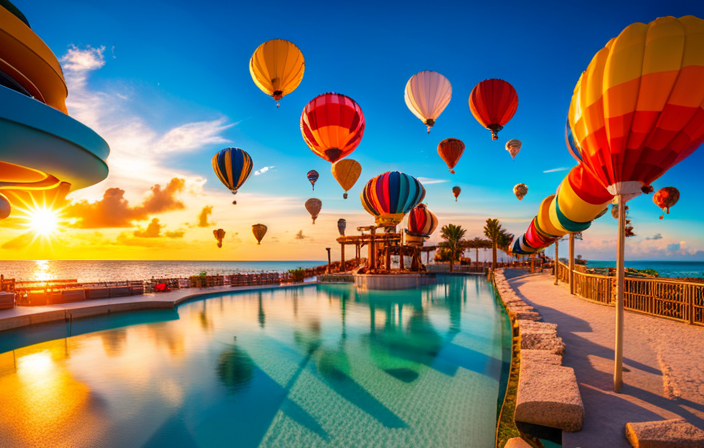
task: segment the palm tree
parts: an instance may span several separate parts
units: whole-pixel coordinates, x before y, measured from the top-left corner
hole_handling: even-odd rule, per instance
[[[441,228],[441,238],[446,241],[441,242],[439,246],[447,251],[450,256],[450,272],[453,271],[454,262],[458,259],[466,248],[467,242],[463,238],[467,230],[461,228],[463,227],[452,224],[448,224]]]
[[[509,247],[513,240],[515,236],[504,229],[501,230],[499,237],[497,241],[497,248],[507,253],[509,252]]]
[[[492,271],[495,271],[497,262],[497,245],[501,236],[505,231],[497,219],[490,219],[492,218],[486,220],[486,224],[484,227],[484,235],[491,240],[492,244]]]
[[[467,240],[467,249],[475,249],[475,265],[478,266],[478,249],[488,249],[493,247],[492,241],[482,238],[476,237],[471,240]]]

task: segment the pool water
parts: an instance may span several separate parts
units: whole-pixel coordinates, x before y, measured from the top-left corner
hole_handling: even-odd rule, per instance
[[[253,447],[257,446],[288,447],[338,446],[355,447],[493,447],[502,368],[508,360],[505,345],[506,319],[487,282],[482,278],[439,276],[437,285],[407,291],[359,292],[351,285],[319,285],[221,295],[183,304],[175,310],[117,314],[72,322],[31,327],[0,333],[0,447]]]

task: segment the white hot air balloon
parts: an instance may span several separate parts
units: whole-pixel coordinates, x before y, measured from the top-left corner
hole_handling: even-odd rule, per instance
[[[405,92],[405,101],[408,107],[414,115],[420,119],[427,127],[429,133],[431,128],[437,119],[449,103],[452,95],[452,86],[446,77],[434,71],[421,71],[410,78],[406,85]]]
[[[505,147],[507,151],[511,154],[513,160],[515,157],[520,151],[522,146],[522,142],[519,140],[515,139],[511,139],[506,143]]]

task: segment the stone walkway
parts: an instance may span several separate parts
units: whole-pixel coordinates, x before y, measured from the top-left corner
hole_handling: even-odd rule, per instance
[[[225,293],[235,293],[244,291],[298,287],[316,284],[318,282],[307,282],[302,284],[270,285],[241,286],[235,287],[228,286],[197,289],[193,288],[175,290],[170,292],[105,299],[92,300],[44,306],[21,306],[5,310],[0,310],[0,331],[40,323],[66,319],[69,314],[76,318],[109,313],[151,309],[173,308],[179,304],[189,300],[200,298],[204,296]]]
[[[566,345],[562,365],[574,368],[585,409],[585,419],[582,431],[574,433],[563,433],[564,448],[601,448],[630,448],[625,436],[626,422],[642,422],[678,418],[683,418],[696,427],[704,429],[704,327],[700,327],[626,311],[625,316],[624,365],[622,394],[613,393],[614,337],[615,308],[588,302],[570,294],[567,285],[554,286],[554,277],[547,274],[513,276],[509,282],[519,296],[538,310],[545,321],[558,324],[558,334]]]

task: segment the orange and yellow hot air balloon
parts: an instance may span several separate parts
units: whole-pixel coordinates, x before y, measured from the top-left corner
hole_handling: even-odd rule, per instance
[[[257,240],[259,246],[267,231],[268,229],[266,225],[260,224],[254,224],[256,225],[252,225],[252,230],[253,234]]]
[[[314,224],[322,208],[322,200],[315,198],[311,198],[306,201],[305,206],[306,209],[310,214],[312,218],[312,223]]]
[[[249,68],[253,81],[262,91],[276,100],[279,108],[279,100],[296,89],[301,82],[305,71],[305,62],[302,54],[296,45],[288,41],[280,39],[273,39],[262,44],[258,47],[251,58]]]
[[[301,116],[300,125],[303,138],[311,150],[320,157],[333,163],[345,157],[355,150],[361,141],[364,132],[365,124],[364,116],[360,107],[355,101],[344,95],[336,93],[326,93],[316,97],[305,106]]]
[[[573,155],[614,195],[620,195],[624,202],[644,191],[652,191],[651,184],[670,168],[690,155],[704,140],[704,20],[691,16],[679,17],[661,17],[647,24],[635,23],[626,28],[595,55],[576,85],[569,109],[568,124],[572,132],[576,150]]]
[[[653,198],[653,202],[665,213],[669,214],[669,209],[675,205],[678,201],[680,197],[680,194],[678,189],[674,187],[665,187],[656,192]],[[659,217],[663,220],[664,214]]]
[[[452,88],[450,82],[442,74],[432,71],[422,71],[410,78],[406,85],[405,92],[405,102],[410,111],[426,125],[428,133],[437,119],[450,102],[452,94]]]
[[[336,162],[332,165],[331,170],[333,175],[345,192],[342,197],[347,200],[349,190],[353,187],[360,176],[362,171],[361,164],[355,160],[351,159],[344,159]]]
[[[449,171],[453,174],[455,173],[454,168],[463,154],[465,147],[464,143],[461,140],[453,138],[447,138],[440,142],[437,148],[438,153],[448,166]]]

